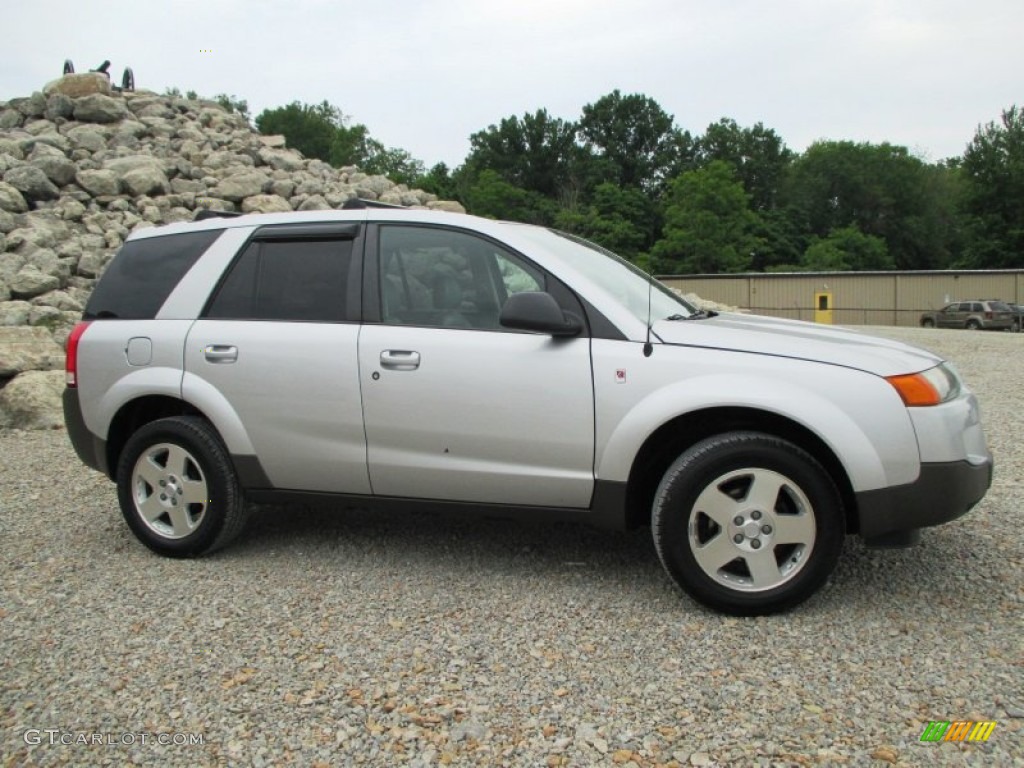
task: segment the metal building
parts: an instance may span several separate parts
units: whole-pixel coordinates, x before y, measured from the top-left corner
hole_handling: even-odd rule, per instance
[[[685,293],[695,293],[702,298],[765,315],[845,325],[872,325],[917,326],[922,312],[939,309],[953,301],[976,299],[998,299],[1015,303],[1024,303],[1024,270],[945,270],[941,271],[876,272],[749,273],[711,275],[657,276],[662,282]]]

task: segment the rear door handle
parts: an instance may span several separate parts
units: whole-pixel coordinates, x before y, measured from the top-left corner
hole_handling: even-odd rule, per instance
[[[206,360],[212,363],[232,363],[236,361],[238,356],[238,351],[236,346],[211,344],[206,346],[203,351],[204,356]]]
[[[409,371],[417,369],[420,364],[420,354],[414,351],[398,350],[383,350],[380,356],[380,366],[386,369],[400,371]]]

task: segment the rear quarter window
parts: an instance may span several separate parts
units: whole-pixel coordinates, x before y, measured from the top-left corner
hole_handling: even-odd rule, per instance
[[[218,229],[145,238],[126,243],[110,263],[98,282],[87,304],[83,318],[153,319],[181,279],[224,230]]]

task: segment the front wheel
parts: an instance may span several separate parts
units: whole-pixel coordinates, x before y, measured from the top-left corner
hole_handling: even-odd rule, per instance
[[[694,599],[716,610],[735,615],[763,615],[787,610],[806,600],[825,583],[838,561],[845,533],[843,503],[833,480],[817,461],[804,450],[787,441],[758,432],[732,432],[705,439],[686,450],[666,472],[655,496],[652,517],[653,540],[663,565],[675,582]]]
[[[980,330],[981,326],[977,320],[971,319],[966,322],[965,329],[974,331]]]
[[[935,328],[935,321],[930,318],[926,318],[921,321],[921,326],[925,328]]]
[[[119,502],[125,520],[138,539],[154,552],[171,557],[193,557],[211,552],[229,543],[244,528],[246,505],[230,456],[217,434],[205,420],[194,417],[175,417],[157,420],[142,427],[127,441],[118,463],[117,480]]]

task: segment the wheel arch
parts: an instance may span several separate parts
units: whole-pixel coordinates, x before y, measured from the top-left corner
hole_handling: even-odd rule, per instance
[[[640,447],[631,466],[627,482],[625,519],[627,528],[635,528],[649,523],[652,504],[660,480],[669,467],[682,452],[698,442],[714,435],[741,430],[763,432],[791,442],[815,457],[829,474],[838,489],[843,502],[847,533],[856,533],[858,516],[855,495],[849,478],[839,458],[825,441],[806,426],[779,414],[748,407],[724,406],[705,408],[680,415],[664,423],[650,434]]]
[[[162,418],[188,415],[197,416],[209,422],[209,418],[197,408],[181,399],[165,395],[144,395],[128,401],[122,404],[111,420],[108,430],[105,451],[107,473],[111,480],[115,478],[120,457],[126,443],[135,432],[144,425]]]

